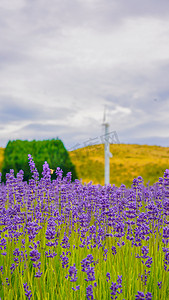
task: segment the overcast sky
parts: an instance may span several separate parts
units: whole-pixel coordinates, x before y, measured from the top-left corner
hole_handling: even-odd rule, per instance
[[[169,0],[41,0],[0,0],[0,147],[5,147],[8,141],[19,139],[23,140],[60,138],[68,149],[78,146],[83,147],[91,137],[101,141],[103,113],[105,104],[107,111],[107,120],[110,124],[109,131],[116,131],[120,143],[132,143],[169,146]]]

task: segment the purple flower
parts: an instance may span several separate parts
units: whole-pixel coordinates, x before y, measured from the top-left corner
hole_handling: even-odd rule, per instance
[[[35,275],[35,277],[39,277],[37,278],[41,277],[42,273],[42,272],[39,271],[41,270],[38,270]]]
[[[79,284],[78,286],[75,287],[77,288],[72,287],[73,290],[76,291],[80,289],[80,288]]]
[[[2,248],[3,246],[5,251],[6,247],[6,243],[7,243],[5,238],[2,238],[0,242],[0,249],[3,250]]]
[[[143,292],[138,291],[138,293],[139,294],[135,295],[135,299],[138,300],[145,300],[145,296]]]
[[[163,227],[163,238],[165,239],[169,239],[169,226],[165,226],[167,227]]]
[[[147,297],[144,299],[148,300],[151,300],[152,298],[152,294],[150,292],[146,292],[148,293],[144,296]]]
[[[28,287],[27,283],[23,284],[23,285],[25,292],[25,296],[30,300],[32,296],[31,290],[27,290],[29,289],[29,285]]]
[[[30,256],[31,258],[30,259],[35,262],[38,260],[39,260],[40,256],[40,253],[35,249],[34,249],[30,252]]]
[[[111,291],[111,295],[116,295],[116,293],[118,289],[118,285],[115,283],[113,281],[110,288],[112,292]],[[111,298],[112,298],[112,297],[111,296]]]
[[[143,246],[141,249],[143,255],[140,257],[145,258],[149,257],[147,255],[149,252],[149,250],[147,246]]]
[[[165,253],[165,256],[163,260],[164,262],[164,269],[165,271],[169,271],[169,267],[167,270],[167,266],[169,265],[169,252],[168,248],[163,248],[163,252]]]
[[[19,256],[20,254],[20,252],[18,248],[16,248],[13,252],[14,257],[15,256]]]
[[[49,258],[53,258],[58,254],[54,252],[56,251],[51,252],[50,248],[49,251],[45,251],[45,256]]]
[[[61,262],[62,260],[62,268],[67,268],[68,267],[69,259],[66,255],[60,255],[61,260],[60,258]]]
[[[122,274],[120,277],[118,274],[117,284],[116,282],[112,282],[111,285],[110,290],[111,288],[111,299],[117,299],[116,293],[121,294],[122,292],[122,288],[121,290],[122,286],[121,284],[122,282]],[[120,291],[117,290],[120,289]],[[115,298],[113,297],[114,295],[115,297]]]
[[[94,262],[93,255],[92,254],[88,254],[87,256],[87,260],[89,264],[92,264]]]
[[[90,285],[86,288],[86,294],[87,300],[93,300],[94,299],[93,294],[93,287],[94,286]]]
[[[57,167],[56,172],[55,172],[57,176],[57,182],[60,183],[61,183],[62,178],[63,174],[63,171],[59,168],[61,167]]]
[[[82,271],[83,272],[87,272],[87,270],[90,265],[90,264],[94,263],[93,256],[89,254],[88,256],[87,254],[87,257],[81,261]]]
[[[40,269],[41,263],[40,261],[36,263],[33,263],[33,267],[38,268]]]
[[[48,225],[46,232],[46,239],[50,240],[55,238],[56,231],[52,228],[51,229]]]
[[[89,230],[91,234],[95,234],[96,232],[96,227],[93,225],[89,227]]]
[[[107,260],[107,255],[108,251],[109,250],[105,249],[104,250],[103,256],[105,261]]]
[[[122,283],[122,274],[120,277],[118,274],[118,278],[117,281],[120,286]]]
[[[9,280],[10,279],[6,278],[6,282],[9,287]]]
[[[94,281],[95,280],[95,276],[94,267],[88,267],[87,271],[86,272],[86,273],[88,277],[88,278],[84,280],[88,281]]]
[[[112,246],[111,251],[112,249],[112,254],[115,255],[116,255],[117,251],[116,252],[116,247],[114,246]]]
[[[11,275],[13,273],[17,266],[18,265],[16,265],[13,263],[12,263],[10,268],[11,272]]]
[[[72,282],[78,281],[76,280],[78,279],[76,275],[77,275],[77,270],[75,266],[75,264],[72,266],[70,266],[69,271],[69,277],[71,277],[70,280]]]
[[[31,155],[29,153],[28,156],[29,163],[30,169],[32,174],[33,172],[33,177],[35,181],[38,181],[39,179],[39,174],[36,167],[35,168],[35,164]]]
[[[106,274],[107,280],[106,278],[107,283],[110,279],[110,273],[108,271]]]
[[[150,256],[146,261],[145,263],[146,267],[150,268],[152,263],[152,258]]]
[[[60,245],[62,246],[60,247],[67,249],[65,248],[69,249],[70,247],[69,239],[66,235],[65,233],[64,236]]]

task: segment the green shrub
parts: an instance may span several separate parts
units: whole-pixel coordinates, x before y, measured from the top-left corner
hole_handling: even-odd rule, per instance
[[[4,159],[2,167],[2,181],[4,182],[6,178],[6,173],[10,173],[10,169],[14,170],[15,176],[20,170],[24,170],[24,180],[27,181],[31,179],[32,175],[30,171],[28,160],[28,154],[31,154],[35,163],[37,169],[41,179],[42,175],[43,165],[46,160],[50,168],[56,170],[57,167],[60,167],[63,171],[63,177],[69,172],[73,173],[72,174],[72,180],[76,180],[77,176],[75,167],[71,161],[68,151],[66,150],[62,141],[57,139],[38,141],[35,140],[31,141],[24,140],[26,141],[17,140],[13,141],[9,141],[5,149],[4,155]],[[52,179],[56,178],[56,174],[54,172],[52,175]]]

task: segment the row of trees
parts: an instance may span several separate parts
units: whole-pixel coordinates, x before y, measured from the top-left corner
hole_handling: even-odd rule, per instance
[[[71,161],[69,154],[64,145],[62,141],[58,139],[53,139],[51,140],[35,141],[37,140],[29,141],[25,140],[25,141],[18,140],[14,141],[9,141],[5,149],[4,155],[4,159],[2,167],[2,181],[4,182],[6,179],[6,173],[10,173],[10,169],[14,169],[15,175],[17,174],[19,170],[24,170],[24,180],[27,181],[31,178],[32,174],[31,174],[29,165],[28,160],[28,154],[31,154],[35,163],[37,169],[41,179],[42,175],[43,165],[46,160],[50,168],[56,170],[57,167],[60,167],[63,171],[63,177],[69,172],[73,173],[72,174],[72,180],[76,180],[77,176],[75,167]],[[56,175],[54,172],[52,175],[52,179],[56,179]]]

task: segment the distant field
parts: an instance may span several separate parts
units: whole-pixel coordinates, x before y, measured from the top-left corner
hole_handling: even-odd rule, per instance
[[[130,187],[133,179],[139,176],[143,177],[145,183],[149,182],[152,184],[157,181],[159,177],[162,177],[165,170],[169,168],[169,147],[152,146],[142,145],[113,144],[114,145],[110,145],[110,152],[114,155],[110,160],[110,183],[119,186],[123,183],[128,187]],[[69,152],[73,164],[75,164],[78,176],[82,181],[87,183],[91,181],[95,184],[101,183],[99,184],[104,185],[104,145],[102,144],[100,145],[90,146]],[[4,149],[0,147],[0,171],[2,166]]]
[[[144,183],[148,183],[152,184],[157,181],[159,177],[163,176],[165,169],[169,168],[169,147],[152,146],[140,145],[112,144],[114,145],[110,145],[110,152],[114,155],[110,160],[110,183],[119,186],[123,183],[128,187],[130,187],[133,179],[139,176],[142,176],[144,180]],[[99,183],[103,185],[104,183],[104,145],[103,144],[96,146],[90,146],[69,152],[71,158],[76,167],[77,173],[80,179],[81,177],[83,182],[87,182],[91,181],[95,184]]]

